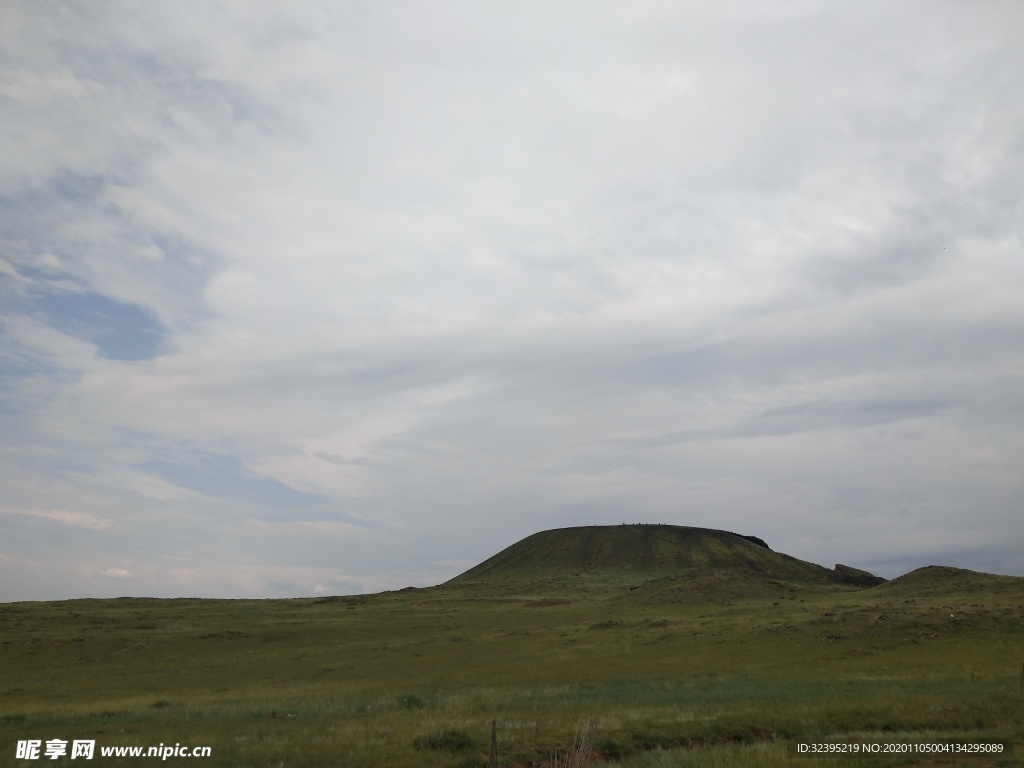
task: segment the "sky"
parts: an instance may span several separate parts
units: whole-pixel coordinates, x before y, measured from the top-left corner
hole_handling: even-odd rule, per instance
[[[891,578],[929,563],[1024,576],[1024,6],[1015,0],[979,2],[452,2],[124,2],[9,0],[0,14],[0,601],[119,596],[265,598],[357,593],[441,583],[533,532],[564,526],[650,522],[718,528],[763,538],[774,549],[827,567],[841,562]]]

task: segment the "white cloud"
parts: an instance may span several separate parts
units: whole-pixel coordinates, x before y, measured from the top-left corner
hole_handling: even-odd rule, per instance
[[[54,521],[67,526],[100,531],[110,528],[113,523],[111,519],[97,516],[86,512],[50,509],[1,509],[0,514],[24,516]]]
[[[113,578],[124,579],[132,578],[134,574],[127,570],[120,568],[110,568],[101,572],[102,575]]]
[[[992,495],[977,524],[993,536],[1018,536],[1020,429],[1021,234],[1017,189],[1024,108],[1014,7],[762,5],[698,8],[650,3],[621,7],[519,5],[505,12],[454,3],[403,9],[274,4],[48,8],[15,3],[0,9],[3,57],[0,182],[4,208],[2,358],[15,383],[0,391],[1,459],[10,509],[76,510],[48,520],[127,536],[137,550],[169,548],[181,578],[148,573],[146,586],[252,595],[389,583],[387,573],[429,574],[435,562],[480,559],[541,526],[662,516],[669,522],[708,522],[801,546],[800,528],[817,530],[819,545],[866,552],[861,523],[876,505],[904,505],[890,521],[892,540],[923,526],[954,539],[971,496]],[[161,355],[152,360],[109,360],[32,308],[35,296],[84,290],[147,308],[167,330]],[[379,548],[381,561],[334,573],[288,574],[323,537]],[[240,534],[265,560],[241,552],[232,572],[209,571],[205,558]],[[188,480],[220,459],[249,494]]]

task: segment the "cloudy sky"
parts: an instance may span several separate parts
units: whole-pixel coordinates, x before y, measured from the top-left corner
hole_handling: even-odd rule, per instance
[[[119,595],[269,597],[361,592],[440,583],[535,530],[574,525],[655,522],[714,527],[762,537],[775,549],[831,567],[839,561],[891,577],[928,563],[1024,575],[1024,53],[1020,2],[447,2],[8,2],[0,8],[0,601]]]

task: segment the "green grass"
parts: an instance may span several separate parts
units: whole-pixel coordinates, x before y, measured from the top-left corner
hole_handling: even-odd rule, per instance
[[[831,591],[779,581],[762,583],[762,595],[701,603],[685,593],[685,582],[650,586],[603,570],[395,592],[349,598],[247,601],[122,599],[0,604],[0,765],[41,765],[13,759],[17,739],[96,739],[98,745],[208,744],[214,751],[208,765],[298,768],[321,766],[465,766],[485,764],[491,719],[496,720],[502,765],[537,765],[554,754],[565,756],[587,719],[597,718],[595,748],[610,764],[630,767],[679,765],[836,766],[843,760],[792,759],[786,753],[787,739],[834,737],[1000,737],[1024,741],[1024,703],[1019,685],[1024,652],[1024,579],[971,579],[971,589],[950,592],[948,573],[925,574],[872,589]],[[857,759],[855,765],[908,765],[914,761]],[[963,765],[1019,764],[1003,760],[974,760]],[[138,766],[138,758],[105,763]]]
[[[571,527],[538,532],[514,544],[453,580],[450,584],[468,584],[490,579],[523,576],[533,579],[575,573],[591,573],[608,570],[614,578],[629,577],[646,580],[655,576],[692,578],[697,575],[727,573],[733,577],[746,576],[747,584],[759,583],[768,578],[806,584],[833,585],[841,580],[835,572],[772,550],[760,540],[723,531],[672,525],[637,524],[633,525]]]

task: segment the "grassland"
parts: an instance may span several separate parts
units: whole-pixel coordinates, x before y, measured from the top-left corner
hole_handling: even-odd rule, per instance
[[[611,573],[469,583],[356,597],[253,601],[118,599],[1,605],[0,765],[40,765],[13,759],[17,739],[95,739],[98,745],[190,744],[213,747],[206,765],[303,768],[311,766],[466,766],[486,764],[490,720],[496,720],[501,765],[538,765],[567,752],[586,719],[597,718],[596,751],[607,763],[628,766],[791,764],[785,740],[843,736],[994,737],[1024,740],[1021,664],[1024,659],[1024,582],[933,569],[872,589],[836,591],[764,582],[771,595],[706,603],[672,599],[673,591],[636,589]],[[912,761],[858,759],[856,765],[917,764]],[[799,759],[796,765],[838,764],[842,761]],[[139,764],[139,758],[120,758],[105,764]],[[981,765],[1016,764],[1007,757]]]

